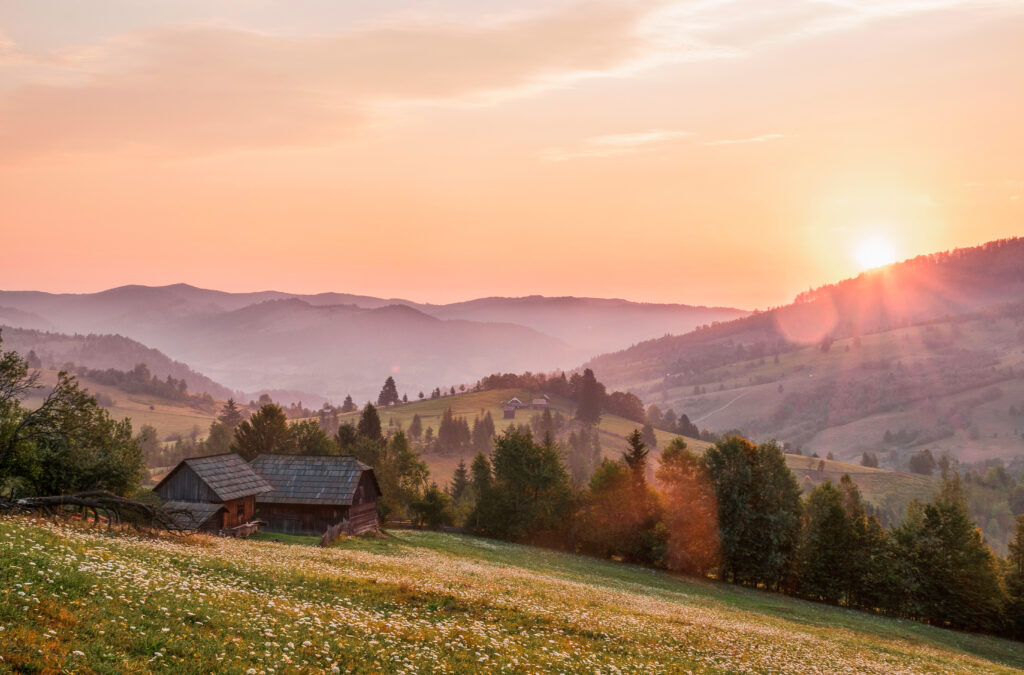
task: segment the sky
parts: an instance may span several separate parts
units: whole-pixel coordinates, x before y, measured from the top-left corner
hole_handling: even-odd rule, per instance
[[[355,2],[246,0],[160,1],[0,0],[0,288],[86,293],[125,284],[186,283],[232,291],[345,292],[441,303],[484,296],[573,295],[758,308],[787,304],[799,291],[854,275],[873,264],[1024,233],[1024,3],[1014,0],[712,0],[611,2],[460,0]]]

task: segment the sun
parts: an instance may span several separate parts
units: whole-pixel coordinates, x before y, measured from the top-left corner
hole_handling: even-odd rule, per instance
[[[896,262],[896,254],[895,249],[889,240],[882,236],[874,235],[862,240],[854,251],[854,257],[861,269],[866,270],[884,266]]]

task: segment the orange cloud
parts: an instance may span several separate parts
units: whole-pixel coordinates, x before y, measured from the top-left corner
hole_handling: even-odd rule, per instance
[[[224,28],[186,27],[159,29],[118,39],[77,59],[77,72],[89,73],[82,82],[71,84],[27,84],[9,93],[0,103],[0,159],[51,151],[139,150],[163,152],[204,153],[236,148],[332,143],[369,118],[374,104],[391,101],[464,99],[511,90],[547,86],[580,73],[614,68],[642,54],[644,41],[634,29],[649,7],[603,4],[582,6],[525,19],[480,25],[409,25],[377,28],[326,38],[290,39]],[[0,53],[15,49],[0,41]]]

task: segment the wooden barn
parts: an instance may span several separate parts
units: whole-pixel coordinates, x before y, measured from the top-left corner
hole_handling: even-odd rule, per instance
[[[236,453],[184,459],[152,489],[163,501],[166,509],[172,512],[179,526],[209,531],[217,531],[243,525],[255,519],[255,496],[270,492],[273,488],[262,478]]]
[[[350,534],[358,534],[378,528],[377,500],[381,493],[373,469],[350,456],[311,456],[266,454],[258,456],[250,462],[251,468],[271,485],[272,491],[260,494],[256,500],[257,515],[266,525],[265,530],[294,534],[322,535],[329,528],[345,521],[343,530]]]

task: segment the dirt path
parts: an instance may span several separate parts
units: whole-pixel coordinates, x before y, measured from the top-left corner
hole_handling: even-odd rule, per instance
[[[709,417],[727,408],[738,400],[742,398],[751,392],[748,390],[731,400],[723,406],[708,413],[697,419],[692,422],[696,424],[705,420]]]

